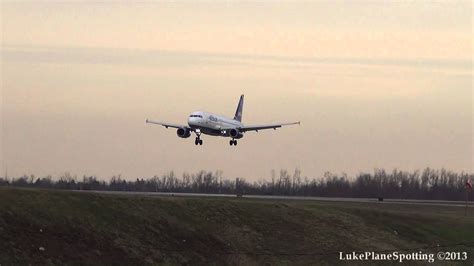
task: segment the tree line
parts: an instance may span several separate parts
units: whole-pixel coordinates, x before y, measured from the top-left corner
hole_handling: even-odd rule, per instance
[[[187,193],[249,194],[256,195],[274,195],[297,196],[373,198],[414,199],[445,200],[465,200],[466,194],[465,182],[469,179],[474,180],[474,174],[452,172],[445,169],[435,169],[427,168],[421,171],[418,170],[411,172],[394,169],[390,172],[380,169],[375,169],[373,173],[361,173],[353,177],[349,177],[345,174],[334,174],[327,171],[322,177],[316,178],[301,177],[301,170],[296,169],[292,172],[285,170],[276,171],[272,170],[270,180],[262,179],[251,183],[242,178],[229,179],[223,177],[222,171],[203,171],[193,174],[184,173],[180,178],[172,172],[159,176],[155,176],[147,178],[136,178],[136,180],[126,180],[119,175],[111,177],[108,181],[102,180],[94,176],[85,176],[78,178],[67,173],[55,178],[51,176],[39,177],[25,175],[17,178],[0,177],[0,186],[10,186],[55,189],[86,190],[123,191],[162,192]],[[473,193],[469,193],[469,201],[474,199]]]

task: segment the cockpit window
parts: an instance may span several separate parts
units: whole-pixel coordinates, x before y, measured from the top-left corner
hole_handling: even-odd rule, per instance
[[[190,115],[190,117],[194,117],[203,118],[202,115]]]

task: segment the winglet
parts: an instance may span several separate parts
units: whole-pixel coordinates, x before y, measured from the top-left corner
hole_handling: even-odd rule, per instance
[[[148,123],[148,119],[146,119],[146,123]]]

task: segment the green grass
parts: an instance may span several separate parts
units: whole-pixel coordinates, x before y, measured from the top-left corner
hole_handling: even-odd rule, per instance
[[[463,208],[369,203],[346,203],[287,200],[268,200],[239,198],[201,198],[155,197],[132,195],[117,195],[39,190],[0,188],[0,265],[35,264],[107,264],[136,265],[151,264],[260,265],[264,264],[279,265],[340,264],[337,252],[342,251],[370,251],[412,248],[464,242],[474,242],[474,212],[465,217]],[[474,247],[458,246],[439,250],[460,250],[469,252],[470,260],[466,264],[471,265],[474,257]]]

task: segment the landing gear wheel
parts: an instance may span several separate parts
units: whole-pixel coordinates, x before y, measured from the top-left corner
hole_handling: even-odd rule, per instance
[[[202,139],[201,141],[200,138],[196,137],[195,141],[195,145],[197,145],[201,143],[202,143]]]
[[[233,140],[230,140],[229,143],[230,146],[234,145],[233,144]]]
[[[234,145],[237,146],[237,140],[234,140]]]
[[[200,146],[201,144],[202,146],[203,142],[200,138],[199,143]]]

